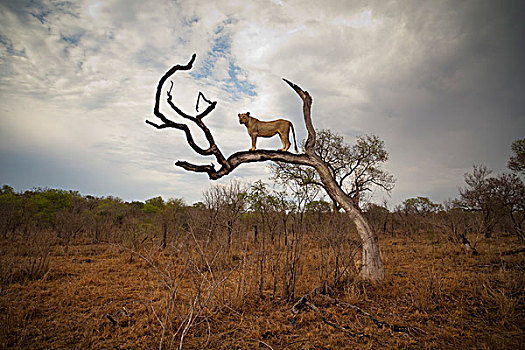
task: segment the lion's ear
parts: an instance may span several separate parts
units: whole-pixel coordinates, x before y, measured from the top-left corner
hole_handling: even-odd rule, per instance
[[[242,115],[239,113],[238,116],[239,117]]]
[[[248,112],[245,114],[249,116],[250,114],[250,112]]]

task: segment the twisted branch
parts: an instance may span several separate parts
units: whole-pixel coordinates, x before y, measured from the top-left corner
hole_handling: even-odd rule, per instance
[[[246,163],[265,161],[280,161],[303,165],[307,165],[312,166],[312,159],[308,153],[315,143],[315,132],[311,121],[310,112],[310,108],[312,100],[309,94],[293,83],[284,79],[300,96],[305,101],[303,109],[305,121],[309,133],[306,150],[306,154],[295,154],[279,151],[260,150],[254,151],[244,151],[235,153],[226,159],[220,150],[215,141],[211,132],[202,120],[206,116],[215,109],[217,102],[208,100],[201,91],[197,99],[196,110],[198,111],[199,102],[201,98],[209,104],[207,108],[202,112],[195,116],[190,115],[182,111],[173,101],[173,97],[171,93],[173,86],[173,80],[167,93],[167,102],[173,111],[183,118],[195,123],[203,132],[209,145],[208,148],[203,148],[197,145],[192,135],[190,130],[186,124],[177,123],[167,118],[160,110],[160,98],[163,84],[174,74],[178,71],[191,69],[197,54],[193,54],[189,62],[185,65],[176,65],[166,72],[159,81],[157,88],[154,111],[154,115],[160,119],[163,123],[158,124],[146,119],[146,123],[158,129],[173,128],[184,131],[188,143],[194,151],[203,156],[214,155],[220,167],[217,171],[215,164],[201,165],[195,164],[184,161],[177,161],[175,165],[189,171],[206,173],[210,179],[215,180],[229,174],[237,167],[241,164]]]
[[[194,151],[203,156],[214,155],[217,161],[224,166],[227,166],[225,157],[217,146],[210,131],[202,121],[202,119],[214,110],[216,106],[216,101],[212,102],[205,99],[209,104],[205,111],[195,116],[191,116],[185,113],[173,103],[173,99],[171,93],[173,86],[172,80],[170,88],[167,92],[168,97],[167,102],[170,106],[178,115],[195,123],[203,132],[210,146],[205,149],[197,145],[193,137],[189,128],[186,124],[177,123],[167,118],[160,110],[160,99],[162,88],[167,79],[178,71],[190,70],[193,66],[196,56],[195,52],[189,62],[185,65],[175,65],[162,76],[158,83],[155,100],[154,115],[160,119],[163,123],[159,124],[146,120],[146,123],[158,129],[173,128],[184,131],[188,143]]]

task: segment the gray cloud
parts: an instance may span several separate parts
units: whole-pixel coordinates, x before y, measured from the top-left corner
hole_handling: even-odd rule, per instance
[[[111,194],[128,199],[143,199],[160,194],[166,197],[185,197],[189,203],[198,200],[209,182],[204,175],[187,173],[172,165],[179,158],[207,164],[213,160],[195,156],[177,130],[156,131],[143,122],[152,117],[153,99],[158,78],[173,64],[186,63],[193,52],[199,53],[193,72],[175,74],[174,100],[188,113],[193,113],[198,90],[220,103],[207,122],[226,154],[250,147],[248,137],[236,119],[236,114],[246,110],[264,119],[287,117],[295,123],[299,138],[305,137],[299,98],[280,80],[283,76],[299,84],[314,96],[314,125],[341,133],[351,143],[360,134],[375,133],[385,141],[392,160],[386,166],[399,180],[390,200],[397,203],[410,196],[427,195],[437,202],[456,195],[464,174],[475,163],[483,163],[496,171],[504,170],[512,141],[525,135],[524,96],[525,68],[523,3],[519,1],[441,1],[437,2],[385,1],[258,1],[241,3],[225,0],[212,2],[178,1],[110,1],[57,2],[43,1],[3,1],[0,6],[0,152],[4,166],[0,171],[0,181],[22,189],[43,185],[77,189],[98,195]],[[268,177],[268,170],[259,163],[240,167],[231,177],[252,181]],[[278,147],[278,140],[261,141],[261,147]],[[197,129],[197,142],[206,142]]]

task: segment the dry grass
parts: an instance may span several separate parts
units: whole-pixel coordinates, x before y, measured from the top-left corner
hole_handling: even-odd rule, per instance
[[[0,348],[29,348],[38,349],[61,348],[141,348],[178,347],[187,321],[193,320],[183,339],[183,348],[238,349],[289,349],[388,348],[441,349],[447,348],[512,349],[523,348],[525,323],[524,307],[525,273],[525,254],[502,255],[503,251],[518,248],[520,244],[512,237],[498,237],[478,244],[479,256],[469,256],[459,247],[448,243],[432,244],[427,238],[382,238],[381,244],[386,273],[385,281],[378,284],[361,283],[349,270],[345,283],[341,283],[334,296],[339,300],[356,306],[387,323],[407,327],[409,331],[396,331],[388,327],[381,328],[370,319],[352,308],[334,304],[321,297],[312,297],[312,301],[328,321],[364,336],[355,337],[324,322],[320,313],[306,310],[294,315],[291,310],[298,297],[321,284],[323,271],[321,253],[314,242],[305,237],[294,302],[273,293],[272,272],[279,264],[271,264],[273,250],[269,249],[264,267],[266,281],[260,298],[256,267],[258,260],[256,245],[240,244],[231,252],[196,245],[191,249],[172,248],[163,252],[146,245],[138,251],[142,257],[119,246],[86,244],[71,245],[66,252],[61,246],[53,246],[48,256],[49,270],[33,278],[14,278],[5,282],[0,297]],[[9,253],[8,242],[2,242],[2,264],[16,265],[15,256]],[[281,290],[283,281],[278,281],[277,290]]]

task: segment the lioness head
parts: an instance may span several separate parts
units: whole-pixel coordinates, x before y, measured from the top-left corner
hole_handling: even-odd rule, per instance
[[[238,114],[240,124],[244,124],[248,123],[248,122],[250,118],[250,112],[245,112],[247,113],[242,113]]]

